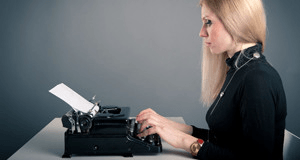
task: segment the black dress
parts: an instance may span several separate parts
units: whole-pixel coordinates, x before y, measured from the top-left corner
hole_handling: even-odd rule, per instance
[[[209,128],[209,130],[193,127],[193,136],[203,139],[205,142],[198,153],[197,158],[205,160],[214,160],[237,159],[242,160],[247,159],[278,160],[282,160],[283,145],[285,124],[285,119],[287,114],[286,107],[286,101],[285,94],[280,76],[277,72],[266,60],[265,56],[261,54],[261,43],[247,49],[242,53],[237,51],[232,58],[226,60],[227,64],[230,68],[228,72],[223,86],[221,92],[226,88],[223,98],[217,97],[215,101],[211,106],[207,113],[206,118]],[[252,58],[255,54],[257,58]]]

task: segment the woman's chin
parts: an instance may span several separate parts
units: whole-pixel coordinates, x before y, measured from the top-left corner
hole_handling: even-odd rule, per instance
[[[219,55],[224,52],[217,51],[213,49],[210,48],[210,52],[215,55]]]

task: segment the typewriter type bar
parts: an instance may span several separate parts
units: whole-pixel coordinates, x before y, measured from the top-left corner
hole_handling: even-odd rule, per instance
[[[129,119],[130,107],[104,106],[106,107],[100,107],[99,111],[93,116],[86,114],[79,113],[72,110],[63,115],[62,119],[63,127],[67,128],[65,135],[65,150],[63,158],[69,158],[73,155],[122,155],[126,157],[130,157],[136,154],[156,154],[162,152],[162,148],[161,139],[157,134],[150,135],[146,137],[142,138],[137,137],[140,125],[136,121],[135,119]]]

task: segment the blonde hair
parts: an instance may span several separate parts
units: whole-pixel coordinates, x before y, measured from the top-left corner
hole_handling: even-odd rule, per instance
[[[232,37],[235,42],[240,43],[262,43],[262,52],[264,51],[266,32],[266,18],[262,0],[200,0],[200,7],[204,4],[213,11],[223,24],[225,28]],[[229,69],[225,62],[228,57],[226,53],[216,55],[211,53],[208,47],[203,44],[202,59],[202,84],[201,99],[204,104],[208,106],[214,101],[220,91],[225,80],[227,71]]]

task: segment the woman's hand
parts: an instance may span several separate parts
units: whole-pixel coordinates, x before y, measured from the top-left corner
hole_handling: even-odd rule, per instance
[[[190,145],[198,139],[190,135],[192,131],[192,127],[187,125],[175,122],[168,119],[156,113],[156,112],[149,108],[149,109],[144,110],[139,113],[136,118],[137,122],[142,124],[140,130],[141,133],[136,136],[142,137],[156,133],[160,135],[161,138],[171,145],[176,148],[180,148],[184,149],[189,152],[190,152]],[[152,126],[150,128],[146,129],[148,126]]]
[[[162,128],[169,125],[170,121],[164,117],[158,114],[154,111],[152,109],[148,108],[148,109],[142,111],[138,114],[136,118],[137,122],[141,124],[140,130],[141,134],[137,135],[141,137],[149,135],[156,133],[156,129],[158,128]],[[145,129],[150,126],[152,127],[146,130]]]

